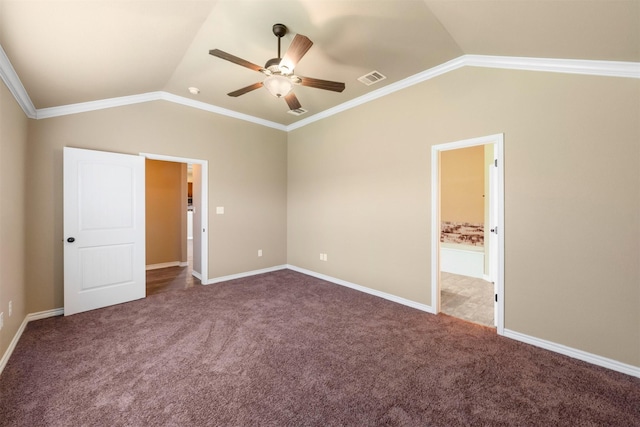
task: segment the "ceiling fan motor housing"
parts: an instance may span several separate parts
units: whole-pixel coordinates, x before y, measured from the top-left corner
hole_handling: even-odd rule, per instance
[[[264,68],[270,71],[272,75],[273,74],[280,74],[280,70],[279,65],[281,61],[281,58],[272,58],[267,61]]]
[[[277,36],[279,38],[284,36],[287,32],[287,28],[284,24],[276,23],[278,24],[274,24],[272,30],[273,30],[273,34]]]

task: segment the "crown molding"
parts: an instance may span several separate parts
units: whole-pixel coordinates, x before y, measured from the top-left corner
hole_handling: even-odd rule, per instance
[[[163,91],[157,91],[141,94],[107,99],[66,105],[63,106],[38,109],[35,118],[42,119],[74,114],[147,102],[161,100],[191,107],[206,111],[255,123],[263,126],[270,127],[281,130],[286,130],[285,126],[280,124],[230,110],[202,102],[179,96]]]
[[[183,105],[222,115],[239,119],[275,129],[286,131],[287,127],[281,124],[245,114],[219,107],[199,101],[179,96],[166,92],[159,92],[162,94],[161,99]]]
[[[2,47],[0,45],[0,78],[2,79],[9,90],[13,95],[15,99],[28,117],[33,119],[36,118],[36,110],[31,100],[10,61]]]
[[[100,100],[46,108],[37,109],[37,119],[43,119],[61,116],[81,113],[122,106],[130,105],[162,99],[162,92],[150,92],[146,93]]]
[[[398,91],[466,66],[545,72],[551,72],[629,78],[640,78],[640,63],[632,62],[598,61],[541,58],[511,57],[476,55],[464,55],[397,82],[391,84],[362,96],[287,126],[287,131],[291,131],[336,114]]]
[[[477,55],[464,55],[369,93],[296,122],[288,126],[162,91],[151,92],[141,94],[46,108],[36,109],[4,51],[0,45],[0,76],[27,116],[33,119],[42,119],[134,104],[152,101],[162,100],[187,106],[209,112],[250,122],[267,127],[288,132],[385,96],[466,66],[529,71],[562,73],[640,79],[640,62],[601,61],[587,60]]]
[[[605,61],[591,60],[567,59],[541,58],[521,57],[490,56],[484,55],[464,55],[465,66],[469,66],[495,68],[545,72],[551,72],[599,76],[629,78],[640,78],[640,62]]]
[[[388,85],[364,95],[309,117],[287,126],[287,131],[295,130],[314,122],[331,116],[374,100],[425,81],[455,70],[465,66],[465,57],[462,56],[424,71],[394,83]]]

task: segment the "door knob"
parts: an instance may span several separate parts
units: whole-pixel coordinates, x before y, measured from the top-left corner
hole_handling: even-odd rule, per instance
[[[74,237],[69,237],[67,240],[67,242],[72,243],[76,240],[75,239]]]

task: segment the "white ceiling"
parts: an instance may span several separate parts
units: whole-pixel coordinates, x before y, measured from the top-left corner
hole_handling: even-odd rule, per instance
[[[0,0],[0,42],[34,105],[38,109],[158,91],[166,92],[285,125],[336,106],[465,54],[640,62],[640,0],[553,0],[466,0],[50,0]],[[297,117],[286,113],[288,108],[284,100],[274,98],[263,88],[236,98],[226,96],[229,92],[263,80],[262,74],[209,55],[208,50],[216,48],[260,65],[277,55],[277,39],[271,31],[274,23],[284,23],[290,31],[282,40],[283,54],[296,33],[306,35],[315,43],[296,67],[296,74],[347,83],[344,92],[338,93],[296,85],[294,90],[307,115]],[[375,69],[388,77],[374,86],[365,86],[356,79]],[[192,96],[186,89],[191,86],[199,87],[201,94]]]

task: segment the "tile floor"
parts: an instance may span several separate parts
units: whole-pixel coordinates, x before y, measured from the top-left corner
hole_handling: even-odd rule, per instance
[[[441,272],[441,311],[446,314],[469,321],[487,326],[494,327],[494,307],[493,302],[494,294],[493,283],[481,279],[449,273]]]

